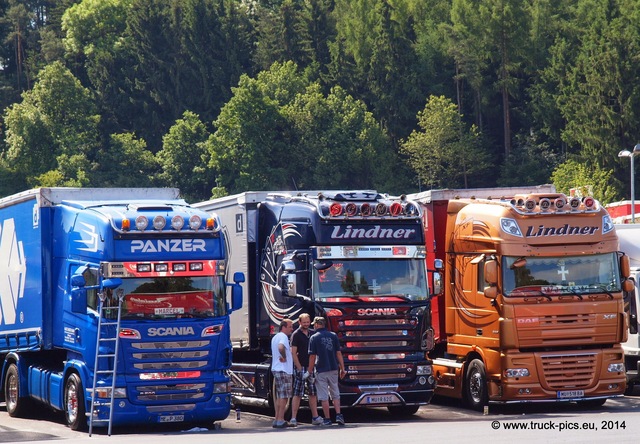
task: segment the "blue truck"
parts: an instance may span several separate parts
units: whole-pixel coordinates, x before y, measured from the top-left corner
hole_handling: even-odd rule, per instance
[[[172,422],[208,424],[228,417],[231,404],[229,373],[232,351],[230,337],[229,314],[241,307],[243,274],[235,272],[232,283],[227,283],[227,252],[219,218],[192,207],[179,197],[179,190],[170,188],[38,188],[0,199],[0,392],[10,416],[21,416],[34,404],[43,404],[64,413],[70,429],[92,431],[93,426],[106,427],[111,435],[112,426]]]

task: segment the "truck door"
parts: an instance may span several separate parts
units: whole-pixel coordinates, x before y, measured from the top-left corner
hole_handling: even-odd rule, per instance
[[[475,345],[493,346],[497,346],[498,330],[498,314],[490,299],[484,296],[484,291],[486,284],[483,271],[485,259],[485,255],[467,255],[461,257],[460,265],[463,272],[460,282],[462,286],[462,295],[466,301],[467,311],[466,334],[475,337]]]
[[[86,357],[92,355],[95,348],[95,336],[97,324],[97,286],[99,282],[98,275],[99,271],[97,267],[87,267],[82,274],[84,278],[84,286],[86,294],[82,307],[79,308],[78,301],[70,301],[66,303],[63,318],[64,329],[63,332],[63,347],[68,350],[72,350]],[[68,278],[68,282],[72,282],[72,276],[78,272],[79,264],[70,263],[67,268]]]

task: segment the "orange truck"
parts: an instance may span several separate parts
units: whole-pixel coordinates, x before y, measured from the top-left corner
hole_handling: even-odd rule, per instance
[[[437,383],[436,394],[461,399],[470,409],[481,410],[490,404],[561,401],[600,407],[609,398],[622,396],[626,387],[624,357],[621,345],[627,338],[627,319],[623,305],[623,290],[631,291],[629,258],[619,251],[616,231],[606,210],[594,198],[570,198],[556,191],[552,185],[529,187],[452,190],[433,190],[407,196],[422,205],[428,265],[434,265],[436,281],[442,277],[441,290],[432,301],[432,323],[435,330],[436,347],[430,353]]]

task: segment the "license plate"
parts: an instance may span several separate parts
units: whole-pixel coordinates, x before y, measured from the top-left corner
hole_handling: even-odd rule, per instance
[[[394,395],[368,395],[363,398],[361,404],[384,404],[395,403],[400,402],[398,398]]]
[[[584,390],[567,390],[563,391],[558,391],[557,394],[557,398],[559,399],[576,398],[584,397]]]
[[[165,416],[161,416],[158,418],[158,422],[163,423],[179,422],[183,422],[184,420],[184,415],[167,415]]]

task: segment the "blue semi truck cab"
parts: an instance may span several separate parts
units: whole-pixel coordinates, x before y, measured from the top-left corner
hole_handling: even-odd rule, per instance
[[[41,188],[0,199],[0,392],[11,416],[20,416],[36,402],[64,412],[69,427],[78,430],[100,426],[122,425],[174,422],[209,423],[228,417],[231,401],[228,370],[231,364],[229,313],[241,307],[243,273],[234,273],[234,283],[227,283],[227,252],[218,217],[193,208],[180,198],[178,189],[157,188],[125,189]]]

